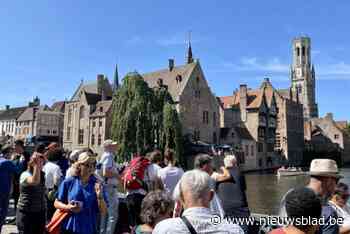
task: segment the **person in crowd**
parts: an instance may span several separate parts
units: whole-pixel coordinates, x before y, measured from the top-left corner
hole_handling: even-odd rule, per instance
[[[27,170],[21,174],[20,179],[20,193],[16,215],[16,222],[19,234],[45,234],[46,214],[46,201],[45,194],[46,190],[45,185],[45,176],[42,170],[44,162],[44,156],[38,152],[34,152],[28,164]]]
[[[197,155],[194,161],[194,165],[195,169],[196,169],[206,172],[209,176],[213,174],[212,157],[206,154],[200,154],[198,155]],[[225,215],[220,199],[214,191],[213,199],[210,202],[210,208],[213,213],[218,215],[223,218]],[[175,187],[173,195],[175,201],[176,200],[174,216],[176,216],[180,214],[181,207],[179,205],[180,197],[179,182]],[[215,189],[215,182],[212,178],[210,181],[210,185],[212,189]]]
[[[13,177],[20,173],[20,168],[17,168],[12,161],[9,160],[10,155],[9,152],[11,152],[11,146],[9,145],[5,145],[1,147],[0,162],[0,216],[0,234],[1,232],[2,226],[4,223],[8,210],[9,201],[11,188],[11,185]]]
[[[68,211],[69,215],[62,221],[61,230],[62,234],[93,234],[97,233],[97,218],[98,214],[105,215],[107,211],[106,199],[102,190],[102,186],[96,179],[93,175],[95,168],[95,158],[86,152],[80,154],[76,164],[77,172],[76,176],[69,177],[62,182],[59,188],[57,197],[54,204],[55,208]]]
[[[332,196],[329,202],[329,203],[337,213],[338,217],[344,218],[343,219],[343,223],[340,227],[340,229],[339,233],[350,233],[350,208],[347,204],[350,195],[349,190],[349,188],[347,184],[340,182],[336,185],[335,191]]]
[[[322,210],[322,216],[325,220],[325,224],[320,226],[318,233],[321,234],[335,234],[339,233],[339,225],[328,221],[339,217],[333,207],[330,205],[329,200],[331,196],[334,192],[339,179],[343,177],[339,173],[337,165],[335,161],[330,159],[315,159],[311,161],[309,174],[310,180],[306,187],[310,189],[317,195],[321,198]],[[294,189],[290,189],[282,199],[280,206],[280,216],[283,217],[287,216],[285,204],[285,197]]]
[[[47,192],[46,194],[47,196],[47,216],[48,220],[50,220],[54,213],[56,209],[55,210],[54,203],[55,199],[58,189],[58,187],[61,181],[63,175],[61,170],[59,166],[57,164],[58,161],[61,157],[62,152],[60,149],[56,148],[57,149],[49,150],[47,153],[47,160],[48,160],[43,167],[43,171],[45,174],[45,184]]]
[[[163,189],[163,185],[158,175],[159,170],[161,169],[160,165],[162,161],[162,156],[161,151],[157,150],[152,151],[154,152],[149,153],[149,155],[148,157],[150,161],[150,164],[147,169],[147,173],[148,173],[147,177],[148,181],[146,181],[148,186],[148,191],[150,191],[160,189],[162,190]]]
[[[298,188],[293,190],[286,195],[285,202],[286,213],[288,218],[296,220],[295,222],[289,224],[285,227],[273,230],[268,234],[312,234],[316,233],[319,227],[316,221],[311,223],[307,222],[297,222],[297,220],[307,219],[312,220],[319,220],[321,215],[322,209],[321,201],[314,191],[306,187]]]
[[[243,231],[238,225],[227,222],[225,220],[221,220],[218,222],[211,222],[213,217],[220,218],[209,209],[210,203],[214,195],[214,192],[211,187],[212,182],[210,176],[205,172],[197,169],[185,172],[179,182],[179,187],[181,202],[185,210],[184,211],[181,217],[166,219],[157,224],[153,230],[153,234],[180,233],[229,233],[227,234],[236,233],[243,234]]]
[[[149,189],[150,182],[148,169],[150,164],[150,162],[147,158],[142,155],[135,155],[135,157],[131,160],[129,164],[125,169],[123,173],[123,184],[126,191],[126,201],[128,210],[130,226],[133,228],[137,225],[142,224],[140,217],[141,207],[142,201]]]
[[[115,153],[117,149],[117,143],[110,140],[106,140],[103,144],[104,149],[104,153],[103,153],[99,162],[101,169],[102,178],[104,181],[104,188],[107,194],[108,204],[108,211],[106,215],[102,216],[101,215],[100,234],[114,234],[115,230],[118,219],[118,210],[119,202],[117,190],[118,181],[120,181],[120,176],[118,170],[118,166],[115,161]]]
[[[172,195],[176,185],[184,173],[184,171],[180,168],[175,166],[175,155],[174,151],[170,149],[166,149],[164,154],[165,164],[168,165],[164,168],[163,168],[158,171],[158,175],[164,185],[165,190],[169,193],[168,194]]]
[[[76,173],[76,167],[75,169],[76,164],[75,164],[77,161],[80,154],[80,153],[84,152],[81,150],[73,150],[69,155],[69,165],[70,165],[66,172],[65,176],[66,180],[67,178],[75,175]]]
[[[246,183],[244,175],[241,174],[237,165],[237,161],[235,155],[227,155],[224,159],[224,168],[221,169],[225,172],[223,174],[213,173],[212,177],[216,182],[216,192],[222,203],[223,209],[226,216],[231,217],[239,218],[244,217],[249,217],[250,215],[246,194]],[[241,225],[241,227],[245,233],[248,233],[248,225]]]
[[[24,142],[21,140],[16,140],[14,143],[14,151],[12,154],[11,158],[12,162],[17,166],[15,167],[21,168],[21,169],[20,173],[15,176],[13,180],[12,195],[13,200],[14,198],[14,206],[16,212],[20,191],[19,193],[19,179],[20,174],[26,170],[27,168],[28,163],[30,159],[30,155],[25,152],[24,147]],[[16,220],[14,216],[14,219],[10,220],[9,219],[9,223],[14,224]]]
[[[141,209],[141,220],[143,223],[142,225],[138,225],[135,230],[135,234],[151,234],[155,226],[161,221],[167,218],[171,218],[174,205],[174,203],[169,195],[164,191],[159,190],[155,190],[148,193],[142,202]]]

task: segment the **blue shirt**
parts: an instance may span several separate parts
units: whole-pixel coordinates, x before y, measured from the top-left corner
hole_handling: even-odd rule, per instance
[[[10,190],[11,190],[12,180],[12,176],[13,176],[18,173],[19,173],[19,168],[15,166],[12,162],[12,161],[6,159],[2,157],[0,157],[0,195],[3,196],[9,196]]]
[[[62,202],[66,204],[72,201],[78,201],[83,203],[83,207],[79,213],[72,213],[64,220],[62,225],[63,229],[79,234],[94,234],[97,229],[96,222],[97,224],[97,216],[99,212],[98,203],[95,191],[95,184],[97,180],[94,176],[90,176],[89,180],[87,185],[83,186],[79,177],[70,177],[64,180],[59,187],[57,199]]]

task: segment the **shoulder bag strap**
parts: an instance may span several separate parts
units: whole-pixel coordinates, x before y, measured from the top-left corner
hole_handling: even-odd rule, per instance
[[[184,222],[191,234],[197,234],[196,230],[194,228],[187,218],[184,216],[181,217],[181,218],[183,222]]]

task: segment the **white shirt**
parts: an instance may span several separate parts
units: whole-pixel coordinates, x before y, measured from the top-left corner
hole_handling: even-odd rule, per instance
[[[102,172],[107,169],[109,170],[113,170],[114,172],[118,173],[118,166],[114,160],[114,154],[110,152],[104,152],[99,162],[102,164],[101,168]],[[112,185],[116,186],[118,183],[118,182],[117,178],[113,177],[114,178],[109,178],[107,179],[107,183],[108,185]]]
[[[60,182],[62,177],[62,173],[60,167],[56,164],[52,162],[48,161],[44,166],[42,170],[45,174],[45,185],[47,189],[53,189],[55,185],[58,186]]]
[[[149,179],[151,181],[155,181],[156,177],[157,178],[159,170],[162,169],[160,166],[155,163],[153,163],[151,164],[147,167]]]
[[[221,219],[218,223],[218,217],[207,208],[201,207],[196,207],[194,208],[189,208],[184,211],[182,215],[186,217],[189,221],[197,233],[216,234],[244,234],[243,230],[236,224],[228,223],[225,219]],[[156,225],[152,233],[155,234],[188,234],[189,230],[183,221],[179,218],[170,218],[162,221]],[[215,218],[215,220],[212,219]]]
[[[165,190],[170,194],[172,194],[176,186],[176,185],[184,173],[184,171],[180,168],[174,166],[168,165],[167,167],[163,168],[161,168],[158,172],[158,176],[162,181],[164,185]]]

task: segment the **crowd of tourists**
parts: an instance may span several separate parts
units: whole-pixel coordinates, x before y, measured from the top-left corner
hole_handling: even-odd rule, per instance
[[[13,146],[8,144],[1,146],[0,165],[0,231],[5,222],[15,223],[20,234],[106,234],[129,233],[141,234],[186,233],[230,233],[234,234],[259,233],[249,222],[234,223],[232,217],[247,221],[251,215],[246,195],[246,181],[237,164],[235,155],[225,155],[222,168],[213,168],[212,157],[206,154],[196,155],[194,162],[194,169],[186,171],[179,167],[173,150],[167,149],[163,152],[156,150],[145,155],[134,155],[130,162],[117,164],[117,143],[107,139],[103,144],[104,151],[102,155],[97,155],[90,149],[81,149],[66,153],[54,142],[47,147],[39,144],[31,155],[26,152],[22,141],[16,141]],[[350,233],[350,210],[347,205],[350,193],[347,185],[338,181],[341,177],[335,161],[327,159],[314,159],[310,167],[310,182],[304,187],[294,188],[288,191],[281,201],[280,217],[317,219],[324,218],[325,223],[292,223],[266,231],[272,234],[317,233],[331,234],[342,233]],[[10,198],[14,201],[16,216],[13,220],[6,219]],[[335,224],[326,221],[342,217],[344,222]]]

